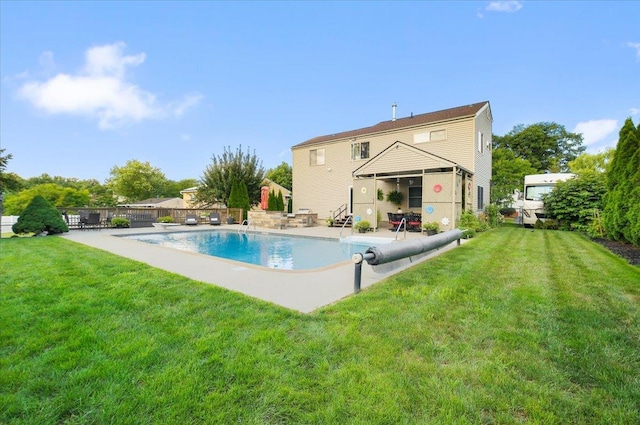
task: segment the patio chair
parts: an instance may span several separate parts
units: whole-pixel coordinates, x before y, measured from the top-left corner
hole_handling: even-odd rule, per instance
[[[403,214],[397,214],[388,212],[388,219],[391,226],[391,230],[397,230],[398,226],[400,226],[403,216]]]
[[[413,213],[410,213],[405,216],[406,217],[407,227],[408,225],[407,230],[412,231],[421,231],[421,216],[417,214]]]
[[[81,229],[99,229],[101,225],[100,213],[91,212],[87,214],[80,214],[80,225]]]
[[[210,225],[220,225],[221,223],[220,217],[220,213],[218,212],[213,212],[209,214]]]
[[[198,224],[198,220],[196,215],[194,214],[187,214],[185,220],[185,224],[188,225],[196,225]]]

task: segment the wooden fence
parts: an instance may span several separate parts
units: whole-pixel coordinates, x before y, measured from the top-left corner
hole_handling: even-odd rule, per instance
[[[62,215],[67,217],[69,229],[80,228],[80,212],[87,213],[99,213],[102,224],[106,227],[110,227],[111,218],[118,217],[128,218],[133,217],[147,217],[151,219],[144,222],[149,224],[150,228],[152,222],[158,222],[158,217],[172,217],[175,223],[185,224],[186,215],[195,215],[198,219],[199,224],[209,224],[209,215],[214,212],[219,213],[222,222],[227,224],[228,217],[233,217],[234,223],[241,223],[243,216],[243,210],[236,208],[212,208],[206,209],[170,208],[141,208],[119,207],[70,207],[66,208],[62,207],[57,207]]]

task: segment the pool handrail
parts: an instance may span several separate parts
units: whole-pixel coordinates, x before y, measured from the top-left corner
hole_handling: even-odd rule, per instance
[[[403,227],[404,231],[404,239],[406,239],[407,225],[406,217],[403,217],[400,222],[398,226],[395,231],[395,239],[397,242],[398,238],[398,233],[401,227]],[[404,227],[403,225],[404,223]]]
[[[242,221],[242,222],[239,229],[238,228],[238,233],[243,232],[241,233],[246,233],[249,227],[252,223],[252,221],[248,219],[246,219]],[[253,223],[254,227],[254,231],[256,228],[255,223]],[[243,230],[243,226],[244,226],[246,225],[246,227],[244,227],[244,230]]]
[[[340,231],[339,238],[342,239],[342,232],[346,225],[349,221],[350,219],[351,221],[352,216],[348,215],[345,221],[342,226]],[[351,227],[351,232],[353,235],[353,224]]]

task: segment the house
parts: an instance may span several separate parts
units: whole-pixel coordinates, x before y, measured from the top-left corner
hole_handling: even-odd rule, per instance
[[[196,196],[198,188],[197,186],[195,187],[191,187],[180,191],[184,204],[184,208],[196,208],[200,207],[200,204],[196,202]],[[262,186],[268,187],[269,191],[273,190],[275,193],[282,192],[283,198],[285,201],[285,206],[287,205],[287,201],[291,196],[291,191],[280,185],[270,180],[265,178],[262,184]],[[213,208],[227,208],[223,203],[216,203],[211,206]],[[252,210],[260,210],[260,204],[252,205]]]
[[[319,219],[352,214],[354,221],[367,220],[375,227],[387,219],[387,213],[401,210],[421,214],[423,222],[439,221],[442,230],[452,229],[463,210],[482,211],[489,202],[492,160],[491,142],[493,121],[489,101],[395,119],[396,104],[392,108],[392,119],[369,127],[316,137],[293,146],[293,209],[307,208],[318,214]],[[404,198],[398,207],[386,199],[391,191],[401,192]]]
[[[277,183],[272,181],[269,179],[265,178],[261,186],[266,189],[269,193],[273,191],[276,195],[281,191],[284,200],[285,208],[286,209],[288,205],[288,201],[291,197],[291,191]],[[266,209],[260,204],[252,205],[252,210],[259,210]]]

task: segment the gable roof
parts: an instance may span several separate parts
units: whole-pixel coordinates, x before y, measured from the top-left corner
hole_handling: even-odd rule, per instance
[[[373,126],[313,138],[293,146],[293,148],[329,141],[359,136],[404,128],[419,125],[429,124],[438,122],[475,116],[482,108],[490,103],[487,101],[477,103],[418,115],[381,122]]]
[[[391,145],[352,172],[353,176],[356,177],[375,174],[380,175],[401,175],[399,174],[422,172],[429,169],[436,169],[456,167],[468,172],[467,170],[457,164],[439,156],[417,148],[402,142],[397,141]]]

